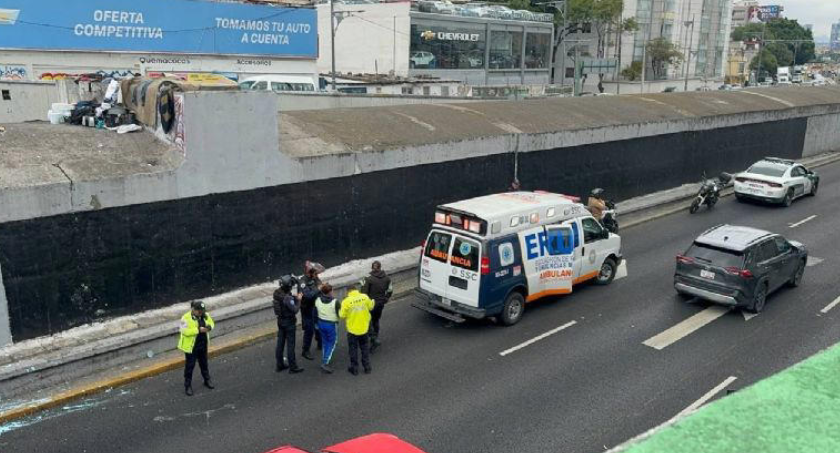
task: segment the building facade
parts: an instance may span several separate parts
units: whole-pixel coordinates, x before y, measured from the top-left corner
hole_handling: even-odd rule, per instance
[[[830,41],[829,45],[831,51],[840,51],[840,22],[832,24],[831,30]]]
[[[320,56],[317,64],[322,73],[330,73],[332,69],[332,45],[336,47],[335,71],[340,74],[390,74],[401,77],[454,80],[471,86],[549,84],[553,30],[552,16],[512,10],[503,7],[474,4],[459,6],[437,2],[398,3],[333,4],[337,24],[334,45],[330,32],[330,4],[318,5],[320,29]]]
[[[254,5],[235,2],[223,3],[195,0],[167,0],[165,14],[161,14],[161,2],[153,0],[133,0],[130,10],[120,11],[109,0],[91,0],[83,2],[69,2],[62,0],[39,0],[36,7],[30,1],[7,1],[0,15],[0,80],[53,80],[76,77],[82,74],[98,73],[104,76],[163,73],[187,74],[194,73],[218,73],[233,79],[242,79],[254,75],[291,75],[311,77],[317,84],[317,19],[314,9]],[[26,16],[26,22],[17,20]]]
[[[732,10],[731,0],[625,0],[623,18],[635,18],[639,29],[629,33],[611,33],[603,39],[605,46],[604,58],[613,58],[619,61],[620,68],[627,68],[634,62],[643,62],[645,82],[670,81],[692,79],[704,84],[714,80],[722,80],[726,71]],[[561,66],[558,72],[567,76],[565,83],[569,83],[576,55],[598,56],[597,46],[598,38],[594,32],[574,34],[569,40],[565,59],[558,57],[558,62]],[[661,37],[673,44],[685,57],[683,62],[654,69],[652,60],[646,48],[646,44]],[[619,75],[618,71],[604,76],[606,81],[616,81]],[[562,70],[562,60],[566,60],[566,69]]]

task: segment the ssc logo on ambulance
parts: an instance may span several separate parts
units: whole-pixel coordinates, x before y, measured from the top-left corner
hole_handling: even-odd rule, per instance
[[[463,242],[460,246],[459,251],[462,256],[465,256],[470,254],[471,250],[471,246],[469,243]]]
[[[513,245],[510,243],[504,243],[499,246],[500,264],[503,267],[511,265],[515,261]]]

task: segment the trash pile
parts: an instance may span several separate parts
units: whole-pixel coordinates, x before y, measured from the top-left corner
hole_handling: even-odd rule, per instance
[[[53,103],[47,117],[52,125],[65,123],[82,126],[111,130],[121,134],[138,131],[143,129],[132,112],[124,106],[120,80],[109,78],[100,82],[105,86],[103,99],[80,101],[74,104],[62,103]]]
[[[160,128],[166,134],[170,133],[176,120],[176,93],[205,90],[239,90],[238,84],[222,77],[211,78],[185,79],[162,73],[157,77],[142,77],[138,74],[119,77],[78,78],[76,82],[87,96],[75,104],[53,103],[48,114],[48,120],[53,124],[69,124],[109,130],[124,133],[142,130],[144,126],[156,130]]]

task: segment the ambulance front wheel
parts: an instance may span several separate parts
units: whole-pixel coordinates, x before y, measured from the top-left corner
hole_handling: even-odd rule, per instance
[[[518,322],[521,318],[524,311],[525,301],[523,295],[518,292],[511,292],[505,301],[502,313],[499,316],[501,323],[506,326],[510,326]]]
[[[617,268],[615,261],[611,258],[607,258],[603,263],[598,276],[595,282],[599,285],[607,285],[612,282],[615,276]]]

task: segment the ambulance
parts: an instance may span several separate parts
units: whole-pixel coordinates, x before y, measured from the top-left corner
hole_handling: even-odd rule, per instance
[[[433,225],[423,245],[419,269],[418,297],[412,306],[455,322],[494,317],[503,325],[513,325],[521,319],[527,303],[546,297],[571,293],[576,285],[589,281],[603,286],[612,282],[622,261],[621,238],[607,231],[575,197],[538,191],[494,194],[438,206],[435,213]]]

